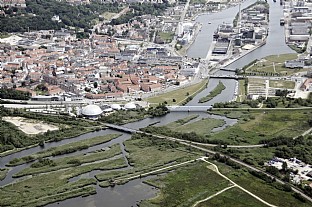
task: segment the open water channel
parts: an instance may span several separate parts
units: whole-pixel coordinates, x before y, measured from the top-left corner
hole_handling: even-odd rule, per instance
[[[97,194],[92,196],[69,199],[65,201],[48,205],[49,207],[56,206],[73,207],[104,206],[114,207],[129,206],[136,206],[139,201],[153,197],[158,192],[155,188],[142,183],[142,181],[150,177],[133,180],[123,185],[112,188],[103,188],[97,187]],[[284,28],[279,26],[279,20],[282,16],[282,8],[278,3],[274,3],[269,0],[270,8],[270,13],[269,34],[266,45],[250,53],[228,66],[230,68],[237,68],[242,67],[249,62],[272,54],[279,54],[293,52],[285,45],[284,38]],[[204,58],[207,54],[212,40],[212,36],[218,24],[225,22],[232,22],[238,10],[238,6],[236,6],[217,13],[201,15],[195,20],[203,24],[202,29],[188,52],[188,57],[199,57]],[[156,125],[165,125],[169,123],[196,113],[200,116],[196,119],[207,118],[223,119],[227,124],[214,130],[222,130],[224,127],[233,125],[238,121],[219,116],[211,115],[201,112],[171,112],[164,117],[148,118],[137,122],[126,124],[126,127],[137,129],[156,123]],[[236,85],[235,80],[223,79],[211,79],[206,89],[197,95],[188,105],[199,105],[198,101],[200,97],[206,96],[218,83],[219,81],[223,82],[226,88],[222,93],[204,105],[212,105],[212,103],[229,101],[234,98],[234,92]],[[108,129],[96,132],[88,133],[77,137],[56,142],[46,143],[45,149],[61,145],[68,143],[106,134],[119,133],[113,130]],[[3,168],[11,159],[29,155],[42,150],[42,147],[36,147],[9,155],[0,159],[0,168]],[[123,141],[130,139],[130,135],[122,132],[122,136],[107,143],[86,149],[82,153],[104,148],[116,143],[120,144],[122,148],[123,156],[127,155],[122,145]],[[24,164],[11,169],[7,177],[2,181],[0,181],[0,186],[14,182],[13,175],[31,164]],[[255,2],[255,0],[247,0],[242,3],[242,9]],[[98,171],[82,175],[82,177],[93,177]],[[229,74],[230,72],[221,71],[224,73]],[[78,179],[74,177],[71,181]],[[208,24],[209,21],[213,24]]]

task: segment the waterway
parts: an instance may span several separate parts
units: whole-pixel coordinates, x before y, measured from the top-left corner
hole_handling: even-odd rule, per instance
[[[143,184],[142,181],[148,178],[132,180],[124,185],[111,188],[101,188],[97,186],[97,194],[92,196],[75,198],[47,206],[73,206],[77,207],[81,206],[108,206],[112,207],[129,206],[136,206],[139,201],[153,197],[157,191],[153,187]],[[244,57],[228,66],[230,68],[238,68],[243,66],[252,60],[261,58],[268,55],[287,53],[293,52],[284,44],[284,32],[283,28],[279,26],[279,20],[282,15],[282,7],[277,3],[273,3],[273,1],[269,1],[270,7],[270,13],[269,34],[266,45],[250,53]],[[193,44],[188,51],[188,57],[199,57],[204,58],[207,54],[212,40],[212,36],[218,24],[225,22],[232,22],[238,10],[238,5],[218,13],[200,15],[195,21],[203,23],[202,29]],[[206,113],[191,112],[187,113],[179,112],[173,112],[163,117],[149,118],[137,122],[126,124],[126,127],[137,129],[156,123],[156,125],[164,125],[193,114],[199,114],[198,119],[211,117],[212,118],[222,119],[227,123],[222,127],[216,129],[221,131],[224,127],[234,125],[237,121],[232,119],[228,119],[224,117],[209,115]],[[223,102],[232,100],[234,97],[234,91],[237,84],[236,80],[222,79],[210,79],[207,88],[197,95],[188,105],[199,105],[198,100],[209,93],[221,80],[226,87],[222,93],[203,105],[211,105],[216,102]],[[46,143],[45,149],[97,136],[114,133],[120,133],[113,130],[103,130],[96,132],[88,133],[77,137],[56,142]],[[4,167],[8,162],[14,158],[25,156],[41,151],[42,147],[36,147],[9,155],[0,159],[0,168]],[[87,153],[94,150],[105,148],[113,144],[118,143],[122,146],[123,141],[130,139],[130,134],[121,133],[123,135],[109,142],[82,151],[82,153]],[[6,179],[0,182],[0,186],[5,185],[15,180],[11,176],[31,164],[24,164],[11,169]],[[247,0],[242,3],[242,9],[255,2],[255,0]],[[95,171],[83,176],[94,176]],[[122,150],[123,156],[127,156],[125,150]],[[231,73],[222,71],[221,74],[229,74]]]
[[[285,43],[285,37],[284,28],[278,24],[280,19],[283,15],[283,7],[279,3],[275,3],[270,0],[268,2],[270,6],[269,23],[269,34],[267,38],[267,43],[263,46],[251,52],[226,67],[232,69],[241,68],[245,65],[256,59],[260,59],[266,56],[271,55],[290,53],[295,53]],[[207,14],[199,16],[195,21],[203,24],[201,31],[187,53],[188,57],[201,58],[205,58],[212,42],[212,36],[218,25],[224,23],[231,23],[238,12],[238,6],[236,6],[217,13]],[[232,101],[235,97],[234,93],[237,88],[238,84],[236,80],[226,79],[210,79],[207,88],[200,93],[195,98],[186,105],[212,105],[218,102],[225,102]],[[215,87],[219,82],[220,80],[225,85],[226,89],[212,100],[205,103],[198,103],[198,100],[202,97],[208,95]],[[241,9],[245,8],[256,1],[252,0],[246,0],[241,5]],[[215,75],[233,75],[233,72],[219,71]],[[211,25],[207,23],[211,21]]]
[[[136,206],[137,202],[146,199],[153,197],[157,191],[152,187],[141,182],[150,177],[142,179],[138,179],[131,181],[124,185],[120,186],[116,186],[113,188],[103,188],[96,186],[97,194],[86,197],[73,198],[68,200],[49,205],[47,206],[73,206],[77,207],[92,206],[108,206],[112,207],[129,206]],[[122,150],[122,155],[127,161],[126,157],[127,153],[124,148],[123,142],[131,138],[130,134],[120,132],[108,129],[89,133],[74,138],[62,140],[63,141],[46,143],[44,149],[48,149],[57,146],[90,138],[92,137],[115,133],[121,134],[121,136],[106,143],[94,146],[81,151],[55,157],[50,157],[52,160],[66,156],[73,156],[77,154],[85,154],[89,152],[106,148],[114,144],[119,143]],[[226,118],[222,116],[212,115],[202,112],[201,113],[195,112],[183,113],[185,112],[172,112],[166,116],[160,117],[148,118],[135,122],[123,125],[126,127],[137,129],[145,127],[153,123],[157,126],[162,126],[174,121],[196,114],[198,117],[191,121],[196,121],[205,118],[223,119],[226,123],[221,127],[216,128],[214,131],[218,131],[235,124],[238,120]],[[29,155],[43,150],[41,147],[35,147],[0,158],[0,168],[4,168],[7,163],[14,158],[17,158]],[[0,181],[0,186],[2,186],[18,180],[13,178],[11,176],[32,164],[30,163],[14,167],[13,166],[4,180]],[[95,170],[71,179],[68,182],[72,182],[82,177],[95,177],[93,176],[104,171]],[[118,170],[125,170],[132,167],[128,165],[128,166]]]

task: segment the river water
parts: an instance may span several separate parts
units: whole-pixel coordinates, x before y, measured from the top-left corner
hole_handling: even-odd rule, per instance
[[[62,206],[66,207],[105,206],[115,207],[126,206],[136,206],[139,201],[153,197],[157,191],[152,187],[142,183],[143,180],[148,178],[132,180],[121,186],[116,186],[113,188],[103,188],[97,187],[97,194],[92,196],[69,199],[65,201],[49,205],[47,206]],[[233,63],[228,66],[230,68],[238,68],[243,66],[252,60],[261,58],[268,55],[274,54],[291,53],[292,51],[284,44],[284,34],[283,27],[279,27],[279,20],[282,15],[282,7],[277,3],[273,3],[273,1],[269,1],[270,7],[270,14],[269,35],[267,39],[267,44],[260,48],[248,54],[244,57]],[[218,13],[200,15],[196,21],[204,24],[195,41],[188,51],[188,56],[205,58],[208,52],[212,40],[212,36],[218,24],[225,22],[232,22],[238,10],[238,5]],[[224,79],[210,79],[207,88],[197,95],[188,105],[212,105],[212,103],[229,101],[234,98],[234,91],[237,84],[236,80]],[[197,120],[204,118],[211,118],[222,119],[227,123],[217,130],[221,130],[225,127],[234,125],[237,121],[232,119],[228,119],[224,117],[211,115],[205,113],[191,112],[187,113],[179,112],[173,112],[163,117],[148,118],[137,122],[126,124],[126,127],[137,129],[156,123],[155,125],[164,125],[193,114],[199,114]],[[96,132],[88,133],[77,137],[56,142],[46,143],[45,149],[97,136],[114,133],[120,133],[112,130],[103,130]],[[198,104],[200,97],[206,96],[217,84],[221,80],[227,88],[220,94],[210,101],[203,104]],[[39,146],[0,158],[0,168],[4,167],[11,159],[29,155],[42,150]],[[104,148],[116,143],[122,144],[125,140],[130,139],[130,134],[121,133],[120,137],[109,142],[82,151],[82,153],[87,153],[94,150]],[[11,169],[6,179],[0,182],[0,187],[14,181],[12,175],[29,166],[31,164],[24,164]],[[255,2],[255,0],[247,0],[242,3],[242,9]],[[96,172],[92,172],[88,174],[91,178]],[[222,74],[228,74],[231,72],[226,72],[222,71]],[[122,150],[124,157],[126,152]],[[69,155],[76,155],[74,153]]]
[[[242,68],[243,66],[256,59],[260,59],[266,56],[271,55],[290,53],[295,53],[285,43],[285,39],[284,28],[278,24],[280,19],[283,15],[283,7],[278,3],[274,3],[273,1],[269,0],[270,8],[269,34],[267,38],[267,43],[263,46],[251,52],[226,67],[233,69],[238,68]],[[238,5],[218,13],[207,14],[199,16],[195,21],[203,24],[201,31],[187,53],[188,57],[198,58],[197,57],[205,58],[212,42],[212,36],[218,25],[224,23],[231,23],[238,11]],[[237,81],[232,79],[210,79],[207,88],[200,93],[191,101],[186,105],[212,105],[215,103],[232,101],[235,97],[234,93],[235,89],[238,85]],[[212,100],[205,103],[198,103],[198,100],[202,97],[208,95],[215,87],[219,82],[220,80],[226,87],[226,89]],[[255,0],[246,0],[241,5],[242,9],[255,2]],[[233,75],[233,72],[219,71],[215,74],[229,75]],[[207,23],[211,21],[211,25]]]

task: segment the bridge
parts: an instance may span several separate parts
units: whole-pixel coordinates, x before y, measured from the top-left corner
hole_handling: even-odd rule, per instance
[[[222,79],[236,79],[234,80],[244,79],[244,77],[243,76],[231,75],[210,75],[209,78]]]
[[[134,133],[143,133],[138,130],[133,129],[117,125],[114,124],[110,124],[106,123],[107,124],[105,124],[107,128],[108,126],[108,128],[120,131],[133,134]]]
[[[221,71],[227,71],[232,72],[236,72],[237,69],[229,68],[220,68]]]
[[[167,106],[168,109],[173,112],[205,112],[213,107],[211,106],[200,106],[202,105],[194,106],[181,106],[175,105],[177,106]]]

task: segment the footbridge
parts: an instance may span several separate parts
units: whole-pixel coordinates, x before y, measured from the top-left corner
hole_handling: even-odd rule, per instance
[[[175,105],[177,106],[167,106],[168,109],[173,112],[205,112],[210,109],[212,109],[212,106],[208,105],[210,106],[199,106],[201,105],[195,106],[181,106]]]

